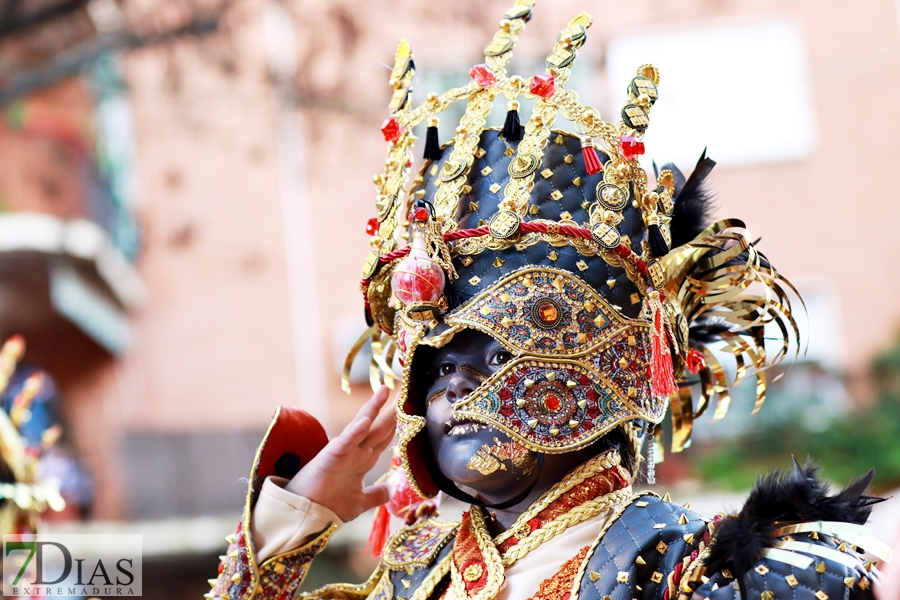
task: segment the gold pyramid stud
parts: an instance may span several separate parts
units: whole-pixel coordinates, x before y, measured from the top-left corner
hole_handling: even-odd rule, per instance
[[[599,579],[600,575],[598,572],[592,571],[589,574],[589,578],[591,582],[595,582]]]
[[[671,497],[669,493],[667,492],[663,497],[663,501],[666,502],[671,502]]]
[[[848,577],[843,580],[846,587],[851,588],[854,586],[856,581],[854,577]]]
[[[233,543],[235,540],[235,534],[231,534],[225,537],[225,541],[229,544]]]
[[[689,533],[691,534],[684,534],[683,538],[687,544],[693,544],[695,537],[693,533]]]
[[[640,556],[638,556],[635,560],[635,564],[638,565],[646,565],[646,561]]]
[[[210,586],[210,587],[214,587],[217,583],[217,579],[208,579],[207,581]]]
[[[678,524],[684,525],[688,523],[688,519],[684,513],[682,513],[679,518],[678,520]]]
[[[235,583],[239,583],[242,579],[241,574],[237,572],[235,572],[231,578],[231,581]]]

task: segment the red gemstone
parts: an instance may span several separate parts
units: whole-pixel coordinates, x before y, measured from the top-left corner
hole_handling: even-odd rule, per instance
[[[377,235],[380,229],[380,223],[377,217],[371,217],[367,222],[366,229],[366,233],[371,236]]]
[[[484,64],[479,64],[472,67],[469,72],[470,76],[474,79],[479,86],[483,87],[487,87],[493,84],[496,78],[493,72]]]
[[[413,217],[415,221],[423,222],[429,219],[429,213],[427,209],[423,207],[419,207],[414,210]]]
[[[553,75],[544,73],[533,76],[530,81],[530,92],[535,95],[545,99],[550,97],[556,92],[555,79]]]
[[[399,122],[395,117],[390,117],[384,121],[381,127],[381,131],[386,142],[395,142],[400,138],[401,132],[401,127]]]
[[[545,399],[544,403],[547,409],[553,412],[557,412],[561,406],[561,402],[557,395],[552,394],[548,394]]]
[[[620,145],[623,156],[629,160],[638,155],[643,155],[645,151],[644,143],[635,139],[633,136],[621,136],[620,141]]]

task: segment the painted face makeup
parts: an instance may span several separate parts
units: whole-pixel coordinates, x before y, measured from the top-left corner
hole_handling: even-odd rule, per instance
[[[444,347],[433,352],[428,361],[426,378],[426,427],[429,443],[438,467],[445,477],[480,494],[495,495],[528,487],[538,475],[537,455],[495,428],[469,420],[458,420],[453,417],[452,406],[464,398],[513,358],[496,340],[478,332],[472,331],[458,334]]]

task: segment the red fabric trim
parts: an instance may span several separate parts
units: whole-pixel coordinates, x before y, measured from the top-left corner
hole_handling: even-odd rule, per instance
[[[293,453],[299,456],[303,467],[316,456],[328,442],[327,434],[321,424],[311,415],[305,411],[294,408],[282,407],[276,421],[272,426],[266,440],[259,462],[256,474],[260,479],[275,474],[274,464],[284,453]]]

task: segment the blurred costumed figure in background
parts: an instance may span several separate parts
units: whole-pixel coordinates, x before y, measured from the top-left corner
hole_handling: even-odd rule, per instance
[[[715,163],[703,155],[688,178],[672,164],[648,175],[639,162],[661,75],[651,64],[638,67],[616,122],[608,122],[565,86],[592,19],[580,13],[559,34],[542,72],[526,78],[506,74],[511,52],[533,11],[534,0],[517,0],[485,48],[485,62],[471,68],[469,83],[413,105],[415,66],[409,42],[401,41],[390,78],[393,94],[382,132],[389,147],[384,172],[375,176],[377,214],[367,225],[373,249],[364,266],[362,288],[369,327],[350,355],[372,342],[372,385],[398,388],[395,411],[380,411],[388,393],[381,387],[342,434],[329,442],[319,424],[303,411],[279,409],[252,467],[244,516],[221,563],[208,598],[525,599],[652,600],[743,598],[827,600],[870,597],[878,569],[862,551],[888,558],[890,551],[864,525],[875,499],[866,495],[870,474],[834,495],[817,479],[815,467],[798,465],[762,478],[739,513],[709,519],[654,493],[633,491],[639,476],[652,480],[662,421],[669,412],[675,453],[688,446],[694,420],[715,405],[714,420],[726,416],[730,388],[742,378],[756,377],[756,412],[765,399],[767,368],[783,359],[799,334],[791,312],[792,287],[756,248],[742,221],[712,222],[704,181]],[[308,594],[297,591],[308,569],[337,527],[380,503],[371,540],[381,563],[366,583],[330,585]],[[364,488],[362,477],[392,440],[396,418],[396,471],[383,483]],[[453,138],[440,144],[437,118],[456,101],[466,106]],[[427,124],[423,164],[413,175],[413,126]],[[485,126],[495,100],[505,101],[507,115],[502,129]],[[710,88],[726,95],[728,73],[710,74]],[[529,117],[520,116],[520,99],[535,102]],[[405,523],[390,535],[388,514]],[[737,366],[729,379],[722,356]],[[403,371],[398,381],[392,370],[395,359]],[[769,354],[764,341],[783,343]]]
[[[58,479],[49,476],[44,467],[44,459],[57,443],[61,434],[61,427],[56,421],[51,400],[55,394],[46,392],[53,389],[53,384],[45,374],[32,369],[24,369],[18,365],[25,351],[25,342],[20,336],[13,336],[0,347],[0,401],[3,409],[0,413],[0,516],[0,532],[7,534],[39,532],[42,518],[48,511],[59,512],[65,510],[67,504],[60,493]]]

